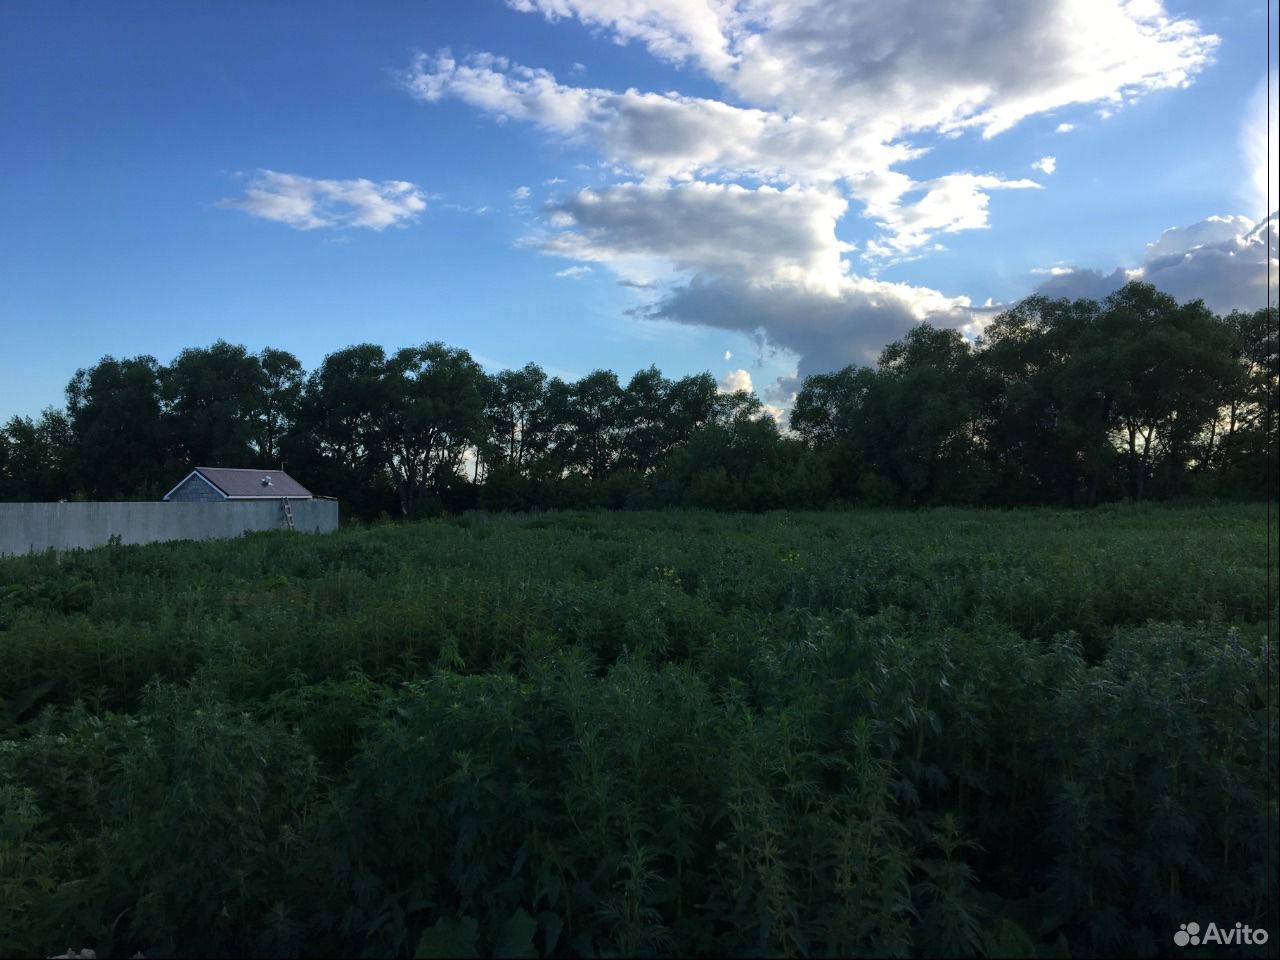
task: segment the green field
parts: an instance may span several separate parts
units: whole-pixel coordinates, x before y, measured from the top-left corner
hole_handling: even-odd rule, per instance
[[[1169,953],[1180,922],[1265,925],[1267,866],[1275,857],[1277,713],[1268,711],[1266,512],[1262,505],[1194,508],[1117,507],[1085,512],[959,510],[746,515],[683,512],[464,517],[308,538],[277,532],[229,542],[120,547],[0,561],[0,955],[59,953],[69,945],[120,955],[491,955],[1078,956]]]

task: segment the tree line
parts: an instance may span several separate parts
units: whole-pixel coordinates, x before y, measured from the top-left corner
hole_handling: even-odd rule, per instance
[[[358,344],[330,354],[310,373],[287,351],[269,348],[256,354],[228,342],[184,350],[167,366],[148,356],[108,358],[76,372],[66,388],[66,409],[46,409],[39,418],[12,417],[0,430],[0,500],[156,499],[194,465],[283,467],[316,492],[340,498],[349,517],[419,516],[443,510],[687,506],[742,510],[831,506],[1028,505],[1089,506],[1110,500],[1203,496],[1261,498],[1269,495],[1268,451],[1276,449],[1279,375],[1275,308],[1217,316],[1199,300],[1184,304],[1146,284],[1134,281],[1102,301],[1028,298],[998,316],[973,345],[956,331],[921,324],[883,350],[876,366],[856,366],[804,379],[784,433],[750,392],[721,393],[710,372],[671,380],[652,366],[622,383],[614,372],[598,370],[574,382],[548,376],[537,364],[489,375],[465,351],[434,342],[389,353],[377,344]]]

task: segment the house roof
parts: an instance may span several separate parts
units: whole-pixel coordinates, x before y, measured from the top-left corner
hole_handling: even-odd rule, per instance
[[[312,494],[299,483],[282,471],[244,468],[205,467],[198,466],[164,496],[165,501],[184,483],[193,476],[198,476],[229,499],[278,499],[283,497],[298,498],[311,498]]]

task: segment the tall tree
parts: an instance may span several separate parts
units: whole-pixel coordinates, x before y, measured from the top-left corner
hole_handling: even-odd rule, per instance
[[[976,388],[982,408],[982,428],[987,459],[996,485],[993,492],[1002,503],[1080,503],[1096,494],[1115,459],[1110,439],[1115,403],[1108,384],[1098,378],[1092,355],[1100,341],[1097,332],[1100,308],[1096,302],[1083,299],[1073,301],[1032,296],[997,316],[985,331],[978,357]]]
[[[382,346],[367,343],[348,347],[326,356],[319,367],[307,377],[298,409],[297,424],[285,444],[286,456],[318,488],[351,504],[357,514],[376,514],[379,509],[393,509],[394,497],[389,504],[383,494],[389,490],[385,468],[386,454],[383,431],[391,399],[387,381],[387,360]]]
[[[1274,490],[1268,493],[1268,451],[1273,458],[1280,445],[1280,418],[1277,414],[1277,404],[1280,400],[1280,344],[1278,340],[1277,311],[1275,307],[1251,312],[1235,311],[1221,321],[1231,334],[1237,371],[1218,414],[1201,434],[1196,466],[1213,469],[1216,488],[1230,495],[1274,496]]]
[[[1125,455],[1131,495],[1143,500],[1152,478],[1159,482],[1163,494],[1180,492],[1186,464],[1194,441],[1206,424],[1215,418],[1239,369],[1232,352],[1233,340],[1230,331],[1198,300],[1179,306],[1174,298],[1145,283],[1131,282],[1105,299],[1096,332],[1099,339],[1090,352],[1098,373],[1114,389],[1117,439]]]
[[[612,371],[597,370],[570,385],[557,380],[552,381],[548,392],[549,412],[556,425],[555,430],[557,459],[566,470],[583,474],[594,482],[607,476],[621,457],[622,424],[620,418],[624,394],[616,375]]]
[[[70,498],[74,492],[71,473],[71,461],[74,454],[70,423],[64,412],[48,407],[37,421],[27,417],[12,417],[0,430],[0,501],[50,501]]]
[[[252,443],[258,462],[266,467],[283,460],[285,440],[297,420],[304,381],[304,371],[299,361],[289,352],[265,347],[256,357],[262,374],[253,412],[254,432]]]
[[[874,472],[867,453],[876,447],[871,424],[880,424],[879,396],[874,392],[880,378],[876,370],[866,367],[849,366],[830,374],[819,374],[806,377],[793,405],[790,417],[791,430],[817,455],[811,462],[829,476],[834,494],[851,502],[868,492],[865,487],[874,485]]]
[[[245,347],[219,340],[208,348],[186,348],[161,373],[160,380],[170,438],[170,449],[184,466],[247,466],[255,460],[254,440],[259,435],[257,421],[265,393],[266,377],[258,358],[248,353]]]
[[[621,445],[620,464],[642,475],[650,473],[664,457],[671,443],[671,421],[674,384],[653,365],[634,374],[623,392],[618,413],[620,423]]]
[[[458,478],[465,452],[483,436],[486,375],[465,350],[449,348],[437,341],[418,347],[401,349],[387,363],[387,386],[389,402],[383,426],[383,438],[389,467],[398,487],[402,515],[414,517],[419,501],[429,491],[443,493]]]
[[[551,443],[551,433],[547,418],[548,383],[546,373],[536,364],[530,363],[519,370],[505,370],[492,377],[485,403],[485,413],[487,424],[487,440],[482,453],[491,465],[500,465],[524,476],[532,464],[545,454]]]
[[[959,332],[920,324],[900,340],[886,347],[879,358],[877,377],[864,405],[876,418],[869,423],[863,454],[878,474],[896,485],[906,502],[917,504],[935,502],[971,502],[977,499],[983,483],[977,467],[979,407],[973,381],[975,363],[973,351]]]
[[[68,410],[75,447],[76,483],[91,499],[106,500],[133,497],[159,497],[175,480],[168,466],[167,432],[162,416],[159,363],[150,355],[119,360],[107,355],[93,367],[78,369],[67,387]]]

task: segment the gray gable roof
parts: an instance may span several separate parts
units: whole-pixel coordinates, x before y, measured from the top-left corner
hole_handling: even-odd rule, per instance
[[[205,467],[201,466],[196,468],[163,497],[166,501],[179,487],[193,476],[198,476],[212,486],[228,499],[278,499],[283,497],[296,498],[312,498],[312,494],[299,483],[282,471],[239,468]]]

